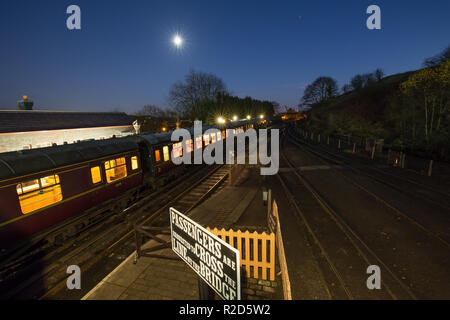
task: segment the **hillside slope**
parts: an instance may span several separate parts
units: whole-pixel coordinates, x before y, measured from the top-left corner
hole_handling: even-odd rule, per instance
[[[389,140],[395,139],[396,133],[390,121],[389,110],[394,96],[398,89],[400,84],[408,79],[415,71],[392,75],[384,78],[382,80],[360,90],[346,93],[331,99],[325,103],[320,105],[315,105],[308,113],[309,116],[306,124],[310,129],[330,133],[347,134],[383,138]]]

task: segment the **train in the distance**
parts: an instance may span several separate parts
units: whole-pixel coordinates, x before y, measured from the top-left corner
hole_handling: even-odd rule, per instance
[[[103,205],[109,201],[125,207],[133,202],[142,191],[158,187],[180,174],[187,168],[183,165],[177,166],[171,161],[171,157],[181,155],[182,149],[181,142],[171,142],[171,132],[165,133],[144,133],[125,137],[81,142],[44,148],[4,153],[0,154],[0,250],[6,251],[14,244],[32,242],[32,238],[39,238],[55,229],[63,229],[64,224],[87,211]],[[188,153],[197,148],[202,148],[211,143],[227,138],[227,129],[243,132],[249,128],[258,127],[265,121],[256,119],[252,120],[230,122],[224,125],[204,126],[202,135],[192,139],[186,147]],[[117,203],[114,199],[125,194],[130,195],[121,203]],[[68,229],[75,233],[85,227],[75,225]],[[205,134],[206,130],[212,128],[219,129],[213,134]],[[80,224],[90,223],[85,221]]]

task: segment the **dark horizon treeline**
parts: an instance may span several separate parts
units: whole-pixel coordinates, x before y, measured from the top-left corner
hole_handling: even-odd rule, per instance
[[[229,120],[236,116],[239,119],[244,119],[248,116],[255,119],[261,115],[272,117],[278,104],[277,102],[263,101],[249,97],[242,98],[232,95],[227,89],[225,84],[222,79],[213,74],[190,70],[183,81],[179,81],[172,85],[169,94],[169,101],[171,108],[165,110],[157,106],[151,105],[146,105],[134,115],[141,116],[145,116],[169,120],[174,119],[194,121],[195,120],[200,120],[207,124],[215,123],[219,117]]]

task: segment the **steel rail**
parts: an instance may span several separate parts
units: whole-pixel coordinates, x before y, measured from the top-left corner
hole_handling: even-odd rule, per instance
[[[440,236],[440,234],[433,231],[429,229],[408,215],[392,205],[363,186],[347,176],[338,170],[334,170],[348,181],[361,190],[399,215],[425,233],[434,238],[440,242],[448,248],[450,248],[450,243],[446,240]],[[330,164],[328,162],[338,163],[355,172],[358,173],[364,174],[364,172],[336,160],[328,158],[313,150],[312,151],[310,146],[306,144],[308,149],[303,149],[306,151],[315,156],[324,163]],[[291,142],[299,148],[300,148],[294,137],[290,136],[295,140]],[[367,176],[372,177],[371,174]]]

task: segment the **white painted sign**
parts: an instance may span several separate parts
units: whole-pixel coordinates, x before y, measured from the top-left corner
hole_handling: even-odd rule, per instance
[[[240,300],[241,296],[240,275],[240,255],[239,251],[175,209],[170,207],[169,211],[170,215],[172,250],[181,258],[224,300]]]

